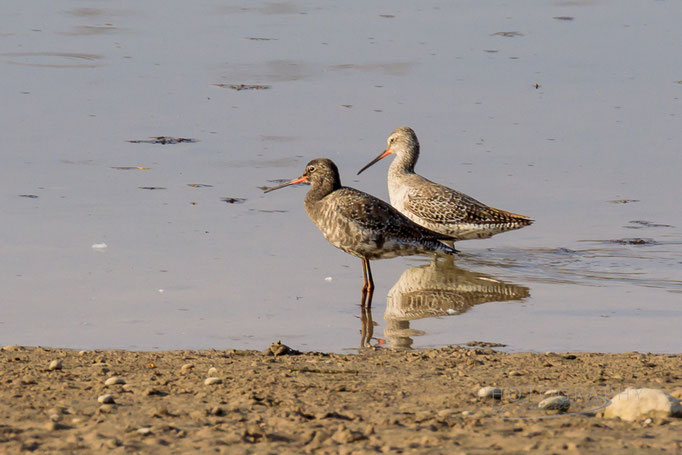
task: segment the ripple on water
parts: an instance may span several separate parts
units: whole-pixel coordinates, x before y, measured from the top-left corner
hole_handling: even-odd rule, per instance
[[[56,68],[94,68],[102,65],[98,61],[104,57],[96,54],[76,53],[48,52],[10,52],[1,54],[1,56],[10,58],[7,63],[24,66]]]
[[[649,242],[589,241],[584,242],[594,243],[596,247],[575,249],[565,248],[509,249],[485,250],[470,254],[465,253],[461,254],[461,260],[466,264],[477,267],[504,269],[505,274],[495,273],[501,277],[505,276],[511,279],[592,286],[604,286],[622,284],[661,288],[671,292],[682,292],[682,280],[679,271],[679,264],[682,257],[681,241],[655,241]]]

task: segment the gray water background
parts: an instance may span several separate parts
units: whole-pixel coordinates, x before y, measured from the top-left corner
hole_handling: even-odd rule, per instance
[[[521,301],[483,303],[458,316],[412,320],[415,348],[479,340],[503,342],[513,351],[567,350],[680,352],[682,317],[682,180],[682,61],[680,57],[682,3],[675,1],[306,2],[132,1],[44,1],[4,2],[0,31],[0,145],[0,290],[0,343],[85,348],[165,349],[186,348],[263,348],[276,339],[300,349],[346,351],[360,346],[360,261],[331,247],[307,218],[302,203],[306,188],[298,187],[263,195],[259,187],[271,180],[298,177],[309,159],[325,156],[338,163],[344,183],[388,200],[385,175],[390,157],[356,178],[355,173],[385,147],[385,139],[396,126],[409,125],[417,131],[423,149],[417,172],[496,207],[533,216],[535,225],[487,240],[459,242],[458,267],[530,290]],[[406,269],[426,263],[415,257],[373,262],[375,337],[382,338],[387,292]],[[157,136],[191,137],[199,142],[168,145],[126,142]],[[264,84],[270,89],[235,91],[218,84]],[[631,238],[652,239],[652,244],[636,245],[611,242]],[[246,198],[243,203],[226,204],[224,197]],[[150,168],[120,171],[117,166]]]

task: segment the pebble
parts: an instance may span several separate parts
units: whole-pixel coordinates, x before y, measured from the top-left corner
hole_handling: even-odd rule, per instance
[[[63,368],[63,364],[62,360],[58,359],[54,359],[56,360],[52,360],[48,367],[49,370],[60,370]]]
[[[112,376],[105,381],[105,386],[115,385],[119,384],[121,385],[126,384],[125,380],[117,376]]]
[[[52,431],[64,429],[68,428],[64,425],[54,421],[49,421],[45,426],[46,430],[48,431]]]
[[[565,393],[562,391],[558,389],[551,389],[544,392],[544,395],[549,396],[554,395],[558,395],[565,396]]]
[[[182,365],[181,370],[182,373],[186,373],[193,369],[194,367],[194,365],[190,363]]]
[[[223,382],[221,378],[217,377],[209,377],[205,379],[204,384],[207,385],[221,384]]]
[[[140,427],[136,432],[142,435],[148,435],[152,433],[152,431],[151,427]]]
[[[113,394],[103,394],[96,399],[100,403],[107,404],[111,404],[115,403]]]
[[[496,387],[488,386],[487,387],[483,387],[479,389],[477,395],[481,398],[493,398],[498,400],[502,398],[503,393],[502,389]]]
[[[207,377],[214,377],[218,375],[218,371],[216,368],[212,367],[208,370]]]
[[[643,388],[637,389],[629,388],[611,398],[611,403],[604,411],[604,418],[619,418],[626,421],[633,421],[639,418],[653,414],[666,417],[671,416],[677,416],[682,417],[682,406],[678,400],[664,391],[657,389]]]
[[[568,397],[562,395],[558,395],[544,399],[538,404],[538,408],[548,410],[555,410],[561,412],[566,412],[570,407],[570,401]]]

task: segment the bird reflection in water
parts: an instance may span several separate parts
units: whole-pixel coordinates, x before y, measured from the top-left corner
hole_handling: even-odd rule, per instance
[[[530,292],[528,287],[503,282],[484,274],[466,270],[454,265],[454,261],[450,258],[443,260],[434,260],[427,265],[411,267],[404,272],[388,293],[384,317],[386,324],[383,335],[390,341],[390,347],[398,349],[410,349],[413,343],[412,337],[424,335],[425,332],[410,328],[410,321],[425,318],[458,315],[466,312],[475,305],[491,302],[499,302],[520,300],[529,296]],[[361,346],[368,347],[373,337],[374,323],[372,317],[370,304],[362,308]]]

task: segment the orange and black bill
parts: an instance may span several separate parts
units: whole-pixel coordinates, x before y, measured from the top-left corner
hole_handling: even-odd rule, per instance
[[[272,187],[264,191],[264,193],[266,193],[292,185],[300,183],[308,183],[307,176],[306,177],[305,175],[298,178],[292,180],[288,182],[282,184],[278,186]]]
[[[360,170],[357,174],[358,175],[371,166],[380,160],[392,153],[390,149],[391,148],[389,148],[384,151],[376,158],[369,163]]]

